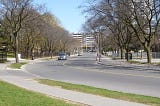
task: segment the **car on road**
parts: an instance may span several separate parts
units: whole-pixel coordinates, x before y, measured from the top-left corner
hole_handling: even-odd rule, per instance
[[[78,52],[78,56],[82,56],[82,53],[80,52]]]
[[[58,56],[58,60],[67,60],[67,54],[65,53],[59,53]]]

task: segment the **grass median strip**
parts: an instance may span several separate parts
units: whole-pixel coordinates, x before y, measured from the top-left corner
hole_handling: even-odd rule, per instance
[[[160,106],[160,98],[147,96],[133,94],[127,93],[125,93],[114,91],[98,88],[93,87],[84,85],[73,84],[64,82],[57,81],[45,79],[37,79],[38,82],[44,84],[46,84],[52,86],[58,86],[64,89],[76,91],[81,92],[88,93],[101,96],[106,97],[118,99],[134,102],[141,103],[149,105],[158,106]]]
[[[65,101],[51,98],[39,93],[37,93],[30,91],[24,89],[13,85],[2,81],[0,81],[0,106],[78,106],[70,103],[66,103]]]
[[[28,63],[26,62],[22,62],[18,63],[13,63],[8,66],[11,68],[16,69],[20,69],[22,65],[24,65]]]

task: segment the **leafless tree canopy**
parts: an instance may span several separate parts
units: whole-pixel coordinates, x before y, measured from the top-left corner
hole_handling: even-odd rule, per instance
[[[88,5],[84,5],[84,13],[86,13],[88,19],[87,20],[85,26],[85,30],[93,31],[93,30],[97,32],[97,29],[105,30],[110,29],[111,32],[114,39],[114,41],[121,50],[121,54],[124,48],[127,52],[132,44],[133,45],[132,43],[136,36],[136,38],[144,48],[146,50],[147,54],[148,63],[151,63],[151,48],[154,43],[153,41],[154,41],[155,36],[159,35],[159,31],[160,11],[160,4],[159,2],[158,4],[156,0],[94,0],[93,3],[89,2]]]
[[[56,52],[64,51],[68,51],[70,48],[71,43],[73,39],[70,36],[69,32],[62,28],[58,20],[55,16],[48,12],[41,12],[41,10],[43,10],[42,6],[34,5],[32,0],[0,0],[0,23],[1,27],[0,28],[1,33],[0,40],[3,41],[5,40],[8,45],[8,47],[9,51],[13,51],[15,54],[16,62],[19,62],[18,54],[20,53],[24,58],[32,58],[32,59],[36,56],[49,56],[49,54],[52,58],[52,55],[56,54]]]

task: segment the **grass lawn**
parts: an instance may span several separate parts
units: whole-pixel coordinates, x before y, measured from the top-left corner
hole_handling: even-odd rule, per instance
[[[14,58],[14,53],[12,52],[7,52],[7,57],[10,58]]]
[[[132,64],[142,64],[155,65],[160,65],[160,62],[153,62],[150,64],[146,63],[148,62],[143,62],[131,60],[127,61]]]
[[[13,63],[8,67],[15,69],[20,69],[22,65],[27,64],[27,62],[23,62],[19,63]]]
[[[82,92],[98,95],[106,97],[118,99],[134,102],[141,103],[154,106],[160,106],[160,98],[153,97],[140,95],[125,93],[114,91],[98,88],[92,87],[90,86],[80,85],[68,83],[57,81],[50,80],[44,79],[38,79],[36,80],[40,82],[38,83],[48,84],[46,85],[55,86],[59,86],[65,89],[70,90]]]
[[[64,101],[56,99],[51,98],[39,93],[37,93],[23,89],[13,85],[7,83],[2,81],[0,81],[0,106],[78,106],[76,105],[67,103]]]
[[[132,64],[149,64],[147,62],[143,62],[131,60],[127,61]]]

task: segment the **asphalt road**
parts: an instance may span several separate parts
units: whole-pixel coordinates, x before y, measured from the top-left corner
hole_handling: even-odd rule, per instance
[[[25,66],[26,71],[35,75],[38,76],[49,79],[53,79],[55,80],[69,82],[77,84],[81,84],[93,86],[112,90],[125,92],[152,96],[156,97],[160,97],[160,91],[159,93],[160,87],[160,71],[158,67],[154,68],[154,69],[147,66],[137,66],[124,63],[119,61],[102,58],[102,62],[100,62],[104,64],[98,64],[95,60],[95,53],[86,53],[82,55],[84,56],[79,56],[69,57],[68,60],[64,61],[59,60],[52,60],[33,64],[29,64]]]

